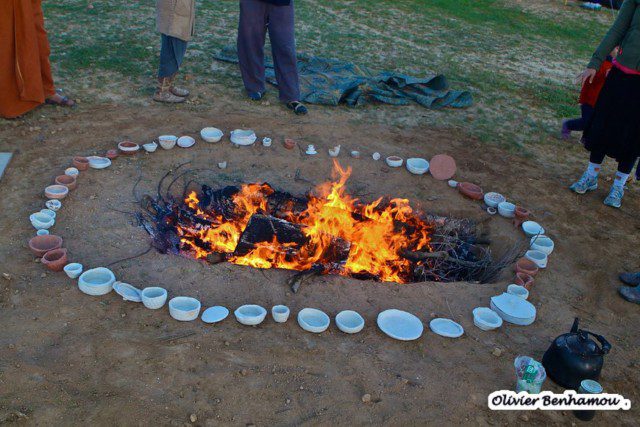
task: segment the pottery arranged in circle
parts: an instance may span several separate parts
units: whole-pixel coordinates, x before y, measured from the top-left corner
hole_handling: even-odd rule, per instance
[[[473,310],[474,325],[482,330],[487,331],[495,329],[501,326],[503,322],[502,318],[494,311],[487,307],[478,307]]]
[[[50,270],[56,272],[62,271],[64,266],[67,264],[67,250],[64,248],[59,248],[46,252],[41,259],[42,264],[46,266]]]
[[[176,144],[178,138],[176,136],[172,135],[162,135],[158,137],[158,141],[161,147],[166,150],[172,149]]]
[[[66,265],[65,265],[63,269],[67,276],[72,279],[77,279],[75,278],[79,277],[83,270],[83,268],[82,264],[78,263],[70,263]]]
[[[433,332],[441,336],[451,338],[457,338],[463,335],[464,331],[463,327],[459,324],[450,319],[444,318],[435,318],[430,321],[429,326],[432,331]]]
[[[501,203],[506,201],[506,198],[501,194],[494,192],[489,192],[484,195],[484,201],[487,206],[495,208]]]
[[[518,325],[524,326],[529,325],[535,321],[536,315],[536,309],[530,302],[520,297],[512,295],[508,293],[504,293],[500,295],[491,297],[491,309],[495,311],[504,321]]]
[[[247,146],[253,144],[257,138],[255,132],[252,130],[235,129],[237,130],[232,131],[230,137],[232,143],[236,145]]]
[[[181,136],[177,141],[177,145],[182,148],[189,148],[195,145],[196,141],[193,137],[189,136]]]
[[[55,184],[49,186],[45,188],[45,196],[49,199],[55,199],[60,200],[65,198],[69,194],[69,189],[63,185]]]
[[[54,235],[48,234],[50,235],[43,235],[34,237],[29,240],[28,245],[33,254],[38,257],[42,257],[45,253],[62,247],[63,240],[60,236]]]
[[[89,295],[96,296],[104,295],[108,293],[112,290],[112,286],[115,281],[115,277],[112,271],[104,267],[93,268],[82,273],[79,278],[78,285],[79,289],[84,293]]]
[[[375,161],[376,161],[380,160],[381,156],[382,155],[378,152],[374,152],[372,155],[372,159]]]
[[[62,207],[62,203],[59,200],[53,199],[49,200],[48,199],[45,203],[46,208],[51,209],[49,210],[57,211]]]
[[[522,223],[522,228],[525,234],[529,237],[531,237],[539,235],[543,235],[545,232],[544,228],[541,226],[536,222],[532,221],[526,221]]]
[[[340,151],[341,149],[341,145],[338,145],[334,147],[329,149],[328,148],[328,152],[329,156],[334,158],[339,156]]]
[[[283,323],[286,322],[290,314],[290,310],[287,306],[283,305],[276,305],[272,307],[271,312],[273,318],[275,322],[279,323]]]
[[[104,169],[110,166],[111,164],[111,160],[105,157],[95,156],[90,156],[89,158],[88,156],[89,162],[89,166],[94,169]]]
[[[216,165],[221,169],[226,169],[227,166],[227,162],[225,161],[221,162],[220,162]]]
[[[364,328],[365,324],[365,320],[360,314],[355,311],[351,310],[342,311],[336,315],[335,320],[338,329],[345,333],[350,334],[354,334],[360,332]]]
[[[322,311],[314,308],[304,308],[298,313],[297,318],[299,326],[303,329],[309,332],[315,333],[319,333],[323,332],[328,328],[330,323],[330,319],[328,315]]]
[[[360,152],[356,150],[354,150],[350,152],[350,154],[352,158],[356,158],[356,159],[360,158]]]
[[[264,137],[262,141],[263,146],[266,147],[270,147],[272,144],[272,139],[268,137]]]
[[[119,151],[115,149],[110,149],[105,153],[105,157],[106,157],[111,160],[112,160],[116,159],[119,155]]]
[[[553,252],[554,248],[554,243],[552,239],[544,235],[532,236],[531,241],[530,248],[534,250],[538,250],[545,253],[545,254],[549,255]]]
[[[377,325],[387,335],[395,339],[405,341],[416,340],[423,334],[423,325],[419,318],[412,314],[401,310],[393,309],[389,309],[380,313],[377,317]]]
[[[290,150],[294,148],[296,146],[296,142],[293,139],[289,138],[285,138],[284,142],[283,144],[285,148]]]
[[[537,250],[528,250],[525,254],[525,258],[529,259],[535,263],[537,267],[542,269],[546,268],[548,260],[547,254],[541,251]]]
[[[515,268],[516,272],[523,273],[533,277],[538,273],[539,269],[535,263],[529,259],[523,257],[516,262]]]
[[[77,186],[77,184],[76,177],[68,175],[64,174],[66,175],[61,175],[56,177],[55,180],[55,184],[62,185],[68,188],[69,192],[70,191],[74,190]]]
[[[127,155],[131,155],[139,151],[140,147],[139,145],[130,141],[123,141],[119,143],[118,144],[118,148],[120,152]]]
[[[213,143],[221,141],[220,140],[224,134],[221,130],[214,127],[204,127],[200,132],[201,137],[207,142]]]
[[[45,213],[37,212],[38,213],[31,214],[29,218],[32,225],[36,230],[48,229],[55,224],[55,219]]]
[[[159,287],[147,287],[142,290],[141,295],[141,299],[144,306],[149,309],[158,309],[165,305],[168,295],[166,289]]]
[[[497,209],[494,207],[489,206],[486,210],[489,215],[495,215],[497,213]]]
[[[483,193],[482,188],[475,184],[467,182],[460,182],[457,187],[458,191],[463,195],[473,200],[483,200]]]
[[[396,168],[402,166],[402,165],[404,161],[401,157],[397,156],[390,156],[385,159],[385,160],[388,166],[391,167]]]
[[[65,175],[72,176],[77,178],[79,175],[79,170],[75,167],[70,167],[66,169],[65,170]]]
[[[266,309],[259,305],[250,304],[241,306],[235,310],[234,314],[238,322],[244,325],[253,326],[260,324],[265,318],[267,313]]]
[[[442,181],[451,179],[455,175],[457,168],[455,160],[450,155],[440,154],[433,157],[430,161],[430,172],[433,177],[438,180],[442,180]]]
[[[455,189],[458,185],[459,184],[458,181],[454,180],[448,180],[447,185],[448,183],[448,186]]]
[[[142,299],[141,294],[141,290],[127,283],[117,281],[113,283],[113,289],[118,295],[122,296],[123,300],[128,301],[141,303]]]
[[[530,212],[526,209],[522,207],[518,206],[516,206],[515,213],[515,217],[521,220],[525,220],[530,216]]]
[[[57,215],[55,211],[50,209],[43,209],[39,212],[48,216],[53,219],[55,219]]]
[[[305,152],[308,155],[316,155],[317,153],[317,151],[314,145],[313,144],[309,144]]]
[[[158,144],[154,142],[150,142],[150,143],[143,144],[143,149],[148,153],[152,153],[156,151],[158,146]]]
[[[85,157],[77,156],[75,157],[74,157],[72,161],[73,165],[76,169],[80,171],[84,171],[88,169],[89,167],[89,160]]]
[[[500,215],[506,218],[512,218],[515,216],[515,212],[516,206],[512,203],[504,201],[498,204],[498,211]]]
[[[36,231],[36,235],[39,236],[48,235],[50,234],[48,230],[46,229],[40,229]]]
[[[217,323],[225,319],[228,315],[229,311],[226,307],[218,306],[214,306],[208,308],[202,313],[201,320],[206,323]]]
[[[420,158],[409,158],[406,162],[406,167],[409,172],[413,174],[420,175],[426,173],[429,169],[430,164],[426,159]]]
[[[520,297],[524,299],[528,299],[529,293],[529,292],[525,287],[515,284],[509,284],[507,288],[507,293]]]
[[[530,291],[533,286],[534,282],[534,278],[530,275],[523,272],[517,272],[516,275],[515,284],[525,287],[526,289]]]
[[[172,298],[169,302],[169,310],[171,317],[179,321],[192,321],[198,318],[201,307],[201,303],[197,299],[190,297],[179,296]]]

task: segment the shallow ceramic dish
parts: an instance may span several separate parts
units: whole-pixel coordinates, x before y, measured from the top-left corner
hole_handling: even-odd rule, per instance
[[[82,264],[78,263],[70,263],[66,265],[65,265],[63,269],[63,270],[69,278],[74,279],[75,279],[80,276],[83,270],[83,268]]]
[[[73,167],[68,167],[70,168],[65,169],[65,175],[75,177],[79,176],[79,171],[77,168]]]
[[[542,269],[546,268],[548,260],[547,254],[541,251],[537,250],[528,250],[525,254],[525,258],[530,260],[535,263],[538,268]]]
[[[179,321],[192,321],[198,318],[201,307],[201,303],[197,299],[190,297],[179,296],[172,298],[169,302],[169,310],[171,317]]]
[[[266,309],[259,305],[250,304],[241,306],[234,311],[234,314],[238,322],[244,325],[252,326],[260,324],[265,318],[267,314]]]
[[[59,236],[48,234],[50,235],[43,235],[34,237],[29,240],[28,245],[33,254],[38,257],[42,257],[46,252],[56,249],[61,248],[63,243],[63,239]]]
[[[352,150],[350,154],[352,158],[356,158],[356,159],[360,158],[360,152],[356,150]]]
[[[48,235],[50,234],[48,230],[46,229],[40,229],[36,231],[36,235],[39,236]]]
[[[255,132],[252,130],[235,129],[237,130],[232,131],[230,137],[232,143],[238,145],[245,146],[253,144],[257,138]]]
[[[141,290],[127,283],[116,281],[113,285],[113,290],[118,294],[124,298],[122,299],[126,301],[137,302],[142,302]]]
[[[328,328],[330,323],[330,319],[328,315],[322,311],[317,309],[311,308],[304,308],[299,312],[297,317],[298,323],[301,328],[309,332],[315,333],[319,333],[324,332]]]
[[[507,288],[507,293],[520,297],[524,299],[528,299],[529,293],[529,291],[523,286],[522,286],[515,284],[509,284]]]
[[[543,252],[550,256],[554,249],[554,243],[552,239],[544,235],[540,235],[531,237],[531,241],[530,248],[536,250]]]
[[[143,144],[143,148],[146,152],[151,153],[155,152],[157,150],[158,144],[154,142],[149,143]]]
[[[394,168],[402,166],[404,160],[401,157],[397,156],[390,156],[385,159],[385,161],[389,167],[394,167]]]
[[[412,314],[407,312],[395,309],[389,309],[380,313],[377,317],[377,325],[387,335],[395,339],[405,341],[416,340],[423,334],[423,325],[419,318]]]
[[[111,164],[111,160],[105,157],[93,156],[92,156],[88,158],[89,160],[89,166],[94,169],[104,169],[110,166]]]
[[[441,336],[451,338],[457,338],[463,335],[464,331],[463,327],[459,324],[455,322],[450,319],[444,318],[435,318],[430,321],[429,326],[432,331],[433,332]]]
[[[48,200],[45,204],[46,208],[51,209],[49,210],[57,211],[62,207],[62,203],[59,200],[53,199],[52,200]]]
[[[279,323],[283,323],[287,321],[290,314],[290,310],[287,306],[283,305],[276,305],[272,307],[271,312],[273,318],[275,322]]]
[[[141,295],[141,299],[144,306],[149,309],[158,309],[164,306],[166,302],[168,295],[166,289],[159,287],[147,287],[142,290]]]
[[[213,143],[218,142],[219,142],[222,137],[224,134],[221,130],[214,127],[204,127],[200,132],[201,137],[207,142]]]
[[[115,277],[112,271],[103,267],[100,267],[92,269],[83,272],[79,277],[78,286],[80,290],[86,294],[95,296],[104,295],[108,293],[112,290],[112,286],[115,281]]]
[[[483,200],[483,191],[481,187],[475,184],[468,182],[460,182],[457,187],[458,191],[463,195],[473,200]]]
[[[69,189],[63,185],[55,184],[49,186],[45,188],[45,196],[49,199],[55,199],[60,200],[65,198],[69,194]]]
[[[420,158],[409,158],[406,162],[406,167],[409,172],[413,174],[420,175],[426,173],[429,169],[429,163],[426,159]]]
[[[365,320],[360,314],[355,311],[351,310],[342,311],[336,315],[335,320],[338,329],[345,333],[350,334],[354,334],[360,332],[364,328],[365,324]]]
[[[442,181],[451,179],[455,175],[457,168],[456,163],[454,158],[448,155],[444,154],[439,154],[431,158],[430,163],[430,172],[433,177],[438,180],[442,180]]]
[[[529,237],[533,237],[537,235],[543,235],[545,232],[544,228],[536,222],[532,221],[526,221],[522,223],[522,228],[525,234]]]
[[[53,219],[55,219],[57,215],[55,211],[50,209],[43,209],[39,212],[42,213],[48,216]]]
[[[139,145],[130,141],[123,141],[119,143],[118,144],[118,148],[123,154],[127,154],[130,155],[135,153],[139,151],[140,147]]]
[[[77,183],[76,178],[77,177],[64,174],[56,177],[54,181],[55,184],[61,185],[65,186],[71,191],[77,188]]]
[[[44,213],[39,212],[32,214],[29,218],[32,225],[36,230],[48,229],[52,227],[55,223],[55,219]]]
[[[506,198],[501,194],[494,192],[489,192],[484,195],[484,201],[487,206],[495,208],[501,203],[506,201]]]
[[[176,136],[172,135],[162,135],[158,137],[159,146],[160,145],[163,149],[167,150],[172,149],[176,144],[178,138]]]
[[[501,326],[503,322],[502,318],[494,311],[487,307],[478,307],[473,310],[474,325],[482,330],[487,331],[495,329]]]
[[[515,215],[515,210],[516,206],[512,203],[504,201],[498,204],[498,213],[502,216],[506,218],[513,218]]]
[[[196,141],[193,137],[189,136],[181,136],[177,141],[177,145],[182,148],[189,148],[193,146],[196,142]]]
[[[524,326],[529,325],[535,321],[536,315],[536,309],[530,302],[520,297],[506,293],[500,295],[491,297],[491,309],[495,311],[504,321],[518,325]]]
[[[225,319],[228,315],[229,311],[226,307],[218,306],[214,306],[206,309],[201,316],[201,320],[206,323],[216,323],[221,321]]]
[[[455,189],[458,185],[458,181],[454,180],[448,180],[447,185],[448,183],[448,186]]]

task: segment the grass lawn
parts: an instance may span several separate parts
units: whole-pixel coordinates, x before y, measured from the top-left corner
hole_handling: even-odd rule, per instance
[[[578,8],[577,3],[560,1],[454,0],[298,0],[297,6],[297,40],[299,50],[421,76],[436,73],[445,73],[455,88],[472,90],[476,105],[468,110],[435,112],[415,107],[366,107],[357,114],[394,125],[417,124],[461,129],[479,139],[513,148],[544,142],[556,131],[561,118],[576,114],[578,89],[571,81],[582,68],[612,19],[611,11],[591,12]],[[118,0],[58,0],[43,2],[52,46],[52,58],[58,83],[87,103],[115,100],[144,104],[153,90],[153,78],[159,52],[159,36],[155,31],[155,0],[124,2]],[[212,52],[235,40],[238,12],[238,0],[197,0],[196,36],[188,50],[182,72],[192,76],[192,84],[197,87],[215,86],[216,96],[237,97],[242,88],[236,66],[212,62]]]

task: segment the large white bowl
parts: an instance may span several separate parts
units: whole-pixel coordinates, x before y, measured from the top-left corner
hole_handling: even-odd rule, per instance
[[[47,230],[55,224],[55,219],[46,214],[47,213],[37,212],[38,213],[31,214],[29,218],[32,225],[36,230]]]
[[[550,238],[546,236],[541,235],[531,237],[531,241],[530,248],[536,250],[543,252],[548,255],[552,253],[554,249],[554,241]]]
[[[82,264],[78,263],[69,263],[63,267],[63,271],[66,273],[69,278],[74,279],[78,277],[82,273],[83,269],[83,268]]]
[[[489,192],[484,195],[484,201],[487,206],[496,208],[497,207],[498,207],[500,203],[506,202],[506,198],[503,195],[496,192]],[[514,214],[515,212],[515,205],[514,207]]]
[[[543,269],[547,267],[548,257],[546,253],[538,250],[528,250],[525,254],[525,258],[529,259],[535,263],[537,267]]]
[[[252,326],[257,325],[263,322],[267,314],[267,310],[261,306],[257,305],[250,304],[241,306],[234,311],[234,314],[238,322],[244,325]]]
[[[142,290],[141,295],[142,302],[145,307],[149,309],[158,309],[162,307],[166,302],[168,294],[165,288],[159,287],[147,287]]]
[[[508,202],[505,201],[498,204],[498,213],[502,216],[506,218],[513,218],[515,215],[515,210],[516,206],[512,203]]]
[[[395,339],[405,341],[416,340],[422,335],[424,327],[419,318],[412,314],[407,312],[395,309],[389,309],[380,313],[377,318],[378,327],[387,335]]]
[[[541,225],[534,221],[526,221],[522,223],[522,228],[525,234],[529,237],[533,237],[537,235],[543,235],[545,232],[544,228]]]
[[[79,289],[86,294],[95,296],[104,295],[110,292],[115,281],[115,277],[112,271],[103,267],[100,267],[88,270],[81,274],[79,278],[78,285]]]
[[[189,136],[181,136],[177,141],[177,145],[182,148],[189,148],[195,145],[196,141],[193,137]]]
[[[529,325],[535,321],[536,315],[536,309],[530,302],[520,297],[506,293],[500,295],[491,297],[491,302],[490,307],[504,320],[510,323],[523,326]]]
[[[399,167],[403,165],[404,160],[398,156],[390,156],[385,159],[385,161],[389,167]]]
[[[61,204],[60,200],[54,199],[50,199],[52,200],[47,200],[47,202],[45,202],[45,206],[49,209],[54,211],[58,211],[62,206],[62,202]]]
[[[337,326],[342,332],[350,334],[354,334],[360,332],[364,328],[365,324],[364,318],[360,314],[355,311],[350,310],[342,311],[336,315],[335,320]]]
[[[509,284],[507,288],[507,293],[520,297],[524,299],[528,299],[529,293],[529,291],[523,286],[522,286],[515,284]]]
[[[425,173],[429,170],[429,163],[426,159],[420,158],[408,158],[406,161],[406,167],[411,174],[421,175]]]
[[[307,331],[314,333],[320,333],[324,331],[328,328],[330,323],[330,319],[328,315],[320,310],[312,308],[305,308],[298,313],[297,319],[299,324],[301,328]]]
[[[89,166],[94,169],[103,169],[109,167],[111,164],[111,160],[105,157],[95,156],[91,156],[89,157],[88,158],[89,162]]]
[[[63,199],[68,195],[69,191],[68,187],[63,185],[56,184],[45,187],[45,196],[49,199]]]
[[[487,331],[495,329],[501,326],[503,322],[502,318],[493,310],[487,307],[478,307],[473,310],[474,325],[475,325],[482,330]]]
[[[231,142],[237,145],[243,145],[241,146],[251,145],[254,143],[257,137],[254,131],[250,130],[237,129],[232,131],[230,136]]]
[[[169,302],[169,310],[171,317],[179,321],[192,321],[198,318],[201,307],[201,303],[197,299],[190,297],[179,296],[172,298]]]
[[[178,138],[174,135],[162,135],[158,137],[158,142],[161,147],[166,150],[172,149],[176,144]]]
[[[201,130],[200,134],[203,139],[207,142],[219,142],[222,137],[224,134],[221,130],[214,127],[206,127]]]

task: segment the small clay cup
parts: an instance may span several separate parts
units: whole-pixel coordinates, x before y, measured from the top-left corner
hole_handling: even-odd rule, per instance
[[[527,219],[529,217],[530,213],[528,210],[522,207],[518,206],[516,206],[515,213],[515,217],[520,220],[523,221]]]
[[[296,144],[294,140],[289,138],[285,138],[284,142],[284,146],[285,148],[290,150],[294,148]]]
[[[86,171],[89,167],[89,160],[85,157],[77,156],[73,158],[73,166],[77,168],[80,171]]]
[[[482,188],[475,184],[467,182],[460,182],[457,187],[459,192],[465,196],[471,199],[476,200],[482,200],[484,196]]]
[[[528,259],[523,257],[516,262],[515,269],[517,273],[524,273],[530,276],[534,277],[538,273],[539,269],[536,264],[532,261]]]
[[[61,248],[63,243],[63,239],[59,236],[49,234],[51,235],[44,235],[36,236],[30,239],[28,243],[30,249],[34,255],[38,257],[42,257],[46,253],[52,250]]]
[[[129,141],[123,141],[118,144],[118,148],[121,154],[126,155],[132,155],[139,151],[139,145],[133,142]]]
[[[64,175],[60,175],[55,178],[55,184],[62,185],[66,186],[69,190],[70,191],[71,191],[77,188],[77,180],[75,176]]]
[[[531,290],[533,286],[534,282],[534,278],[528,274],[521,272],[517,272],[516,275],[515,283],[518,285],[525,287],[527,290]]]
[[[42,258],[42,264],[52,271],[57,272],[62,271],[64,267],[67,263],[67,250],[64,248],[59,248],[46,252]]]
[[[108,159],[112,160],[116,159],[119,155],[119,154],[118,150],[114,149],[111,149],[107,151],[105,155]]]

